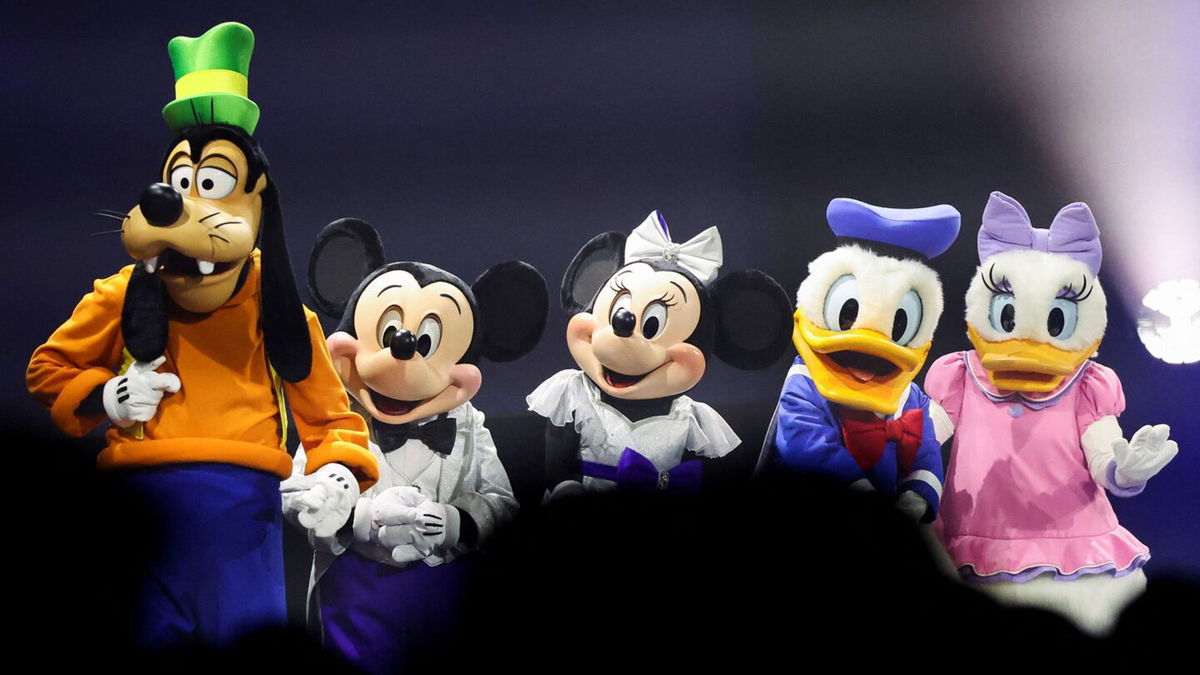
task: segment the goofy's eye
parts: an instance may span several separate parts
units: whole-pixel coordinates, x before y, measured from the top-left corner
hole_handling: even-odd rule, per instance
[[[1015,299],[1013,295],[1008,293],[993,294],[989,312],[989,317],[992,327],[996,330],[1003,333],[1011,333],[1015,328]]]
[[[853,275],[847,274],[838,278],[831,286],[826,296],[823,314],[826,326],[829,330],[840,331],[850,330],[857,318],[859,310],[857,279]]]
[[[610,318],[610,323],[612,323],[612,318],[616,315],[619,310],[623,309],[627,311],[631,311],[632,300],[631,295],[628,291],[622,291],[615,299],[613,303],[609,314]]]
[[[1047,320],[1047,330],[1052,337],[1065,340],[1073,335],[1077,323],[1078,307],[1076,302],[1061,297],[1052,301]]]
[[[442,333],[442,326],[439,319],[433,315],[428,315],[422,321],[418,329],[416,340],[416,351],[426,358],[432,356],[439,346]]]
[[[196,179],[199,195],[206,199],[220,199],[230,195],[237,183],[236,177],[221,169],[213,167],[203,167],[196,173]]]
[[[667,319],[667,308],[665,304],[659,301],[654,301],[649,304],[643,312],[642,325],[642,335],[647,339],[653,339],[656,335],[660,334],[665,327]]]
[[[891,335],[893,342],[903,346],[909,344],[913,339],[921,323],[923,315],[923,306],[920,298],[914,289],[909,289],[902,298],[894,316],[894,320]]]
[[[190,192],[193,182],[193,167],[184,165],[176,167],[171,171],[169,179],[172,187],[178,192],[182,194],[186,194]]]
[[[394,306],[390,306],[382,315],[377,325],[377,333],[380,346],[385,349],[389,348],[392,340],[396,333],[403,329],[403,314],[401,308]]]

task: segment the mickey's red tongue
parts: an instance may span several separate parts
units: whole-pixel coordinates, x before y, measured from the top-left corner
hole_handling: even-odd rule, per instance
[[[368,390],[371,395],[372,401],[377,409],[381,412],[388,415],[397,416],[405,415],[416,407],[421,402],[417,401],[404,401],[387,397],[372,390]]]

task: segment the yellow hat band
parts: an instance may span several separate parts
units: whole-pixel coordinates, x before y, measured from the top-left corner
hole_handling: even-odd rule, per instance
[[[248,80],[246,76],[236,71],[222,69],[211,69],[191,72],[175,81],[175,93],[176,99],[182,99],[209,94],[220,93],[233,94],[246,97],[248,93]]]

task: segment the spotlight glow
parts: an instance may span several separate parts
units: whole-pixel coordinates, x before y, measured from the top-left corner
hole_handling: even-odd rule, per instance
[[[1200,282],[1188,279],[1163,282],[1146,294],[1142,302],[1144,308],[1138,322],[1138,334],[1148,351],[1157,358],[1169,363],[1181,364],[1200,362]]]
[[[1111,297],[1116,294],[1133,316],[1141,310],[1139,298],[1163,279],[1200,279],[1200,229],[1194,225],[1200,209],[1200,58],[1200,1],[1172,0],[1148,3],[1105,0],[1063,0],[1054,2],[993,3],[985,6],[994,34],[991,52],[998,59],[1001,80],[1035,130],[1039,143],[1055,158],[1068,187],[1057,204],[1077,199],[1089,202],[1098,219],[1105,256],[1102,278]]]

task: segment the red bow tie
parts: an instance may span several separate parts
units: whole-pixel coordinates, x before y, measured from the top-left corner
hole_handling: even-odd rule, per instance
[[[924,419],[922,409],[916,408],[903,413],[899,418],[888,420],[880,419],[869,413],[845,410],[841,414],[843,438],[845,446],[861,468],[866,471],[873,467],[883,455],[888,441],[896,441],[899,463],[902,471],[907,473],[911,467],[922,440]]]

